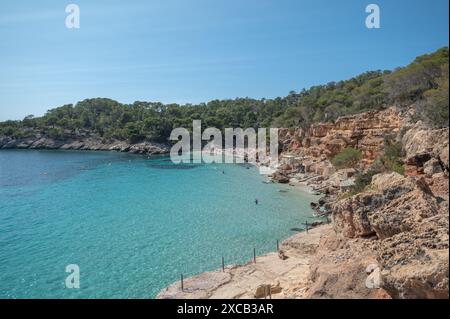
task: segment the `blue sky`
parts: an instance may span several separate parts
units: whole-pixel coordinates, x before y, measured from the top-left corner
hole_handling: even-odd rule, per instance
[[[161,1],[135,0],[131,1],[115,0],[0,0],[0,120],[20,119],[29,114],[42,115],[47,109],[93,97],[109,97],[128,104],[137,100],[185,103],[195,103],[218,99],[240,97],[269,98],[287,95],[289,91],[349,78],[367,70],[390,69],[407,64],[418,55],[430,52],[448,44],[448,0],[242,0],[167,0]],[[371,3],[377,3],[381,9],[381,29],[367,29],[365,7]],[[65,8],[70,2],[79,5],[81,12],[81,29],[67,29]]]

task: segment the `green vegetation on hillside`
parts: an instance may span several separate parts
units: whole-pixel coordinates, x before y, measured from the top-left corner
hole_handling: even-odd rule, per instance
[[[338,154],[331,159],[332,164],[338,169],[355,167],[356,164],[362,159],[362,155],[361,151],[351,147],[347,147]]]
[[[227,127],[305,127],[315,122],[335,120],[339,116],[381,109],[394,104],[400,106],[415,104],[418,116],[432,127],[448,127],[448,48],[443,48],[432,54],[420,56],[409,66],[392,71],[378,71],[368,72],[345,81],[333,82],[298,92],[292,92],[284,98],[264,99],[239,98],[232,100],[216,100],[196,105],[163,104],[156,102],[135,102],[131,104],[122,104],[113,100],[102,98],[88,99],[73,105],[65,105],[48,111],[45,116],[37,118],[30,115],[22,121],[8,121],[0,123],[0,136],[24,137],[39,132],[46,135],[61,139],[71,134],[86,131],[93,132],[105,139],[114,138],[135,142],[143,140],[166,142],[172,129],[176,127],[191,128],[193,119],[200,119],[205,127],[216,127],[220,129]]]
[[[350,190],[349,195],[354,195],[362,192],[370,185],[372,181],[372,177],[377,174],[395,172],[404,175],[405,171],[404,163],[401,160],[404,155],[401,144],[393,141],[387,138],[384,143],[384,147],[383,152],[373,163],[370,168],[365,171],[358,174],[355,179],[355,184]]]

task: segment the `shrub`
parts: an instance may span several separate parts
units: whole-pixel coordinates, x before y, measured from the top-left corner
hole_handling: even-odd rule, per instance
[[[448,67],[448,63],[446,66],[446,74],[441,80],[437,89],[430,90],[424,94],[425,99],[422,103],[418,103],[419,107],[418,113],[421,115],[427,125],[436,128],[449,127],[449,90]]]
[[[402,175],[404,175],[405,168],[401,159],[404,155],[402,147],[400,143],[396,143],[386,139],[385,143],[383,155],[377,158],[372,165],[366,172],[360,173],[356,176],[355,180],[355,184],[350,190],[348,195],[352,196],[362,192],[370,185],[372,181],[372,177],[377,174],[385,172],[396,172]]]
[[[10,136],[14,136],[15,132],[16,134],[16,129],[12,127],[8,126],[8,127],[3,128],[1,132],[3,134],[1,135]]]
[[[348,147],[343,150],[338,154],[331,160],[332,164],[337,168],[347,168],[355,166],[361,159],[362,155],[361,151],[351,147]]]
[[[387,140],[384,147],[384,153],[379,159],[380,164],[382,167],[382,171],[387,172],[396,172],[404,176],[405,169],[404,165],[401,159],[404,155],[401,143],[397,143]]]
[[[381,171],[376,167],[371,167],[367,172],[358,174],[355,179],[355,185],[350,188],[349,194],[350,196],[358,194],[366,190],[367,186],[371,184],[373,176],[380,173]]]
[[[64,131],[63,129],[56,127],[52,128],[51,127],[48,131],[48,135],[50,138],[57,139],[64,139],[65,136]]]

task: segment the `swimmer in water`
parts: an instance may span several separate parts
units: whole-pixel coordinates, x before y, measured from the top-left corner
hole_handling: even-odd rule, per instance
[[[259,202],[258,199],[255,199],[255,203],[257,206]]]

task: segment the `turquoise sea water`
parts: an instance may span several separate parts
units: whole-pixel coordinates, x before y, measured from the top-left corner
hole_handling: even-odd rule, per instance
[[[276,239],[282,240],[293,234],[290,228],[300,228],[310,214],[309,202],[315,197],[286,186],[264,183],[256,168],[230,164],[173,165],[168,157],[147,158],[129,154],[98,152],[4,150],[0,152],[0,298],[153,298],[160,289],[179,279],[181,272],[186,276],[221,267],[222,255],[227,263],[244,263],[252,259],[254,246],[258,254],[276,250]],[[80,289],[65,289],[65,266],[76,263],[80,268]],[[255,198],[259,199],[259,205],[255,205]]]

